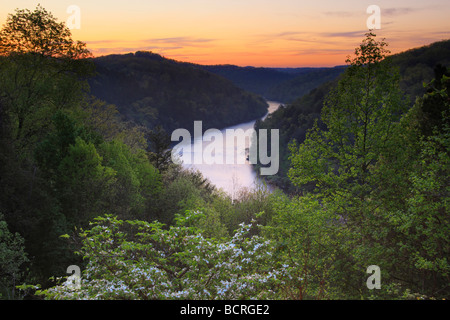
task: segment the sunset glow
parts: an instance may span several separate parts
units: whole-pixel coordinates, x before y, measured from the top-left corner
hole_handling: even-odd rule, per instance
[[[360,42],[368,30],[366,22],[370,15],[366,12],[368,5],[375,4],[381,8],[381,29],[375,31],[378,37],[385,38],[392,53],[398,52],[450,38],[450,7],[448,0],[412,1],[361,1],[357,0],[308,2],[295,0],[270,1],[266,0],[201,0],[111,1],[63,0],[35,1],[18,0],[0,4],[0,22],[3,26],[9,12],[13,14],[16,8],[33,10],[39,3],[61,21],[65,21],[72,15],[66,11],[71,4],[80,8],[80,28],[72,30],[73,38],[85,42],[94,55],[119,54],[145,50],[151,51],[176,60],[205,64],[226,64],[279,67],[328,66],[343,65],[347,57]]]

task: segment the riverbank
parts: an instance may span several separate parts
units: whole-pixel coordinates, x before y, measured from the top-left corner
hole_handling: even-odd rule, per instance
[[[269,188],[271,191],[273,188],[265,183],[264,179],[259,176],[251,163],[247,159],[244,164],[236,161],[232,164],[227,164],[224,160],[223,164],[214,163],[210,164],[203,163],[199,164],[182,164],[185,169],[199,170],[213,185],[229,194],[233,197],[237,192],[243,188],[251,189],[260,188]],[[258,119],[252,121],[231,126],[220,130],[224,137],[222,143],[223,147],[222,150],[214,150],[214,156],[218,157],[222,157],[228,154],[234,154],[235,157],[241,156],[246,157],[250,146],[248,140],[241,136],[234,141],[237,142],[231,145],[227,143],[225,136],[227,130],[232,130],[243,133],[250,129],[253,129],[255,124]],[[190,153],[184,155],[191,159],[194,159],[198,154],[199,150],[205,150],[215,139],[211,133],[206,132],[201,138],[194,139],[190,149]],[[259,119],[265,119],[271,113],[278,109],[281,103],[271,101],[267,101],[268,107],[268,113]]]

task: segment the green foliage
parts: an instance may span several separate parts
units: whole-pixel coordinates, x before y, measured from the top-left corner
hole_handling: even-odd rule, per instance
[[[58,172],[57,185],[63,207],[62,209],[68,217],[77,223],[74,224],[85,223],[99,213],[101,207],[107,199],[105,196],[116,179],[116,171],[109,167],[103,166],[101,157],[92,143],[86,142],[80,138],[76,138],[75,144],[69,146],[67,156],[63,158],[58,167]]]
[[[384,228],[377,202],[374,198],[378,183],[378,177],[374,169],[384,152],[393,142],[393,129],[404,107],[398,85],[398,76],[385,64],[380,64],[385,54],[385,43],[374,41],[374,34],[368,34],[360,47],[355,50],[355,57],[339,82],[337,87],[328,94],[320,117],[327,129],[322,131],[317,125],[307,134],[306,140],[299,146],[291,145],[291,156],[292,166],[289,172],[290,181],[300,188],[310,187],[322,202],[324,207],[338,215],[342,224],[349,233],[347,240],[340,243],[345,258],[353,262],[351,269],[361,270],[373,261],[388,273],[391,265],[382,263],[384,255],[389,255],[391,250],[383,248],[385,239],[381,235],[388,231]]]
[[[290,199],[284,195],[279,195],[274,204],[274,215],[272,221],[263,230],[263,236],[275,242],[275,251],[277,263],[281,265],[290,266],[285,270],[289,275],[289,279],[281,289],[283,299],[328,299],[337,297],[335,290],[339,288],[341,279],[333,278],[334,267],[339,246],[343,239],[341,231],[342,227],[338,222],[339,218],[335,213],[322,205],[313,197],[303,197],[296,199]]]
[[[77,59],[86,57],[89,53],[85,48],[85,44],[80,42],[74,43],[71,37],[70,31],[64,22],[59,22],[48,12],[39,4],[33,12],[27,9],[17,10],[15,14],[8,15],[6,24],[0,33],[0,55],[3,55],[31,53],[46,56],[54,57],[62,59]]]
[[[341,277],[341,282],[333,292],[345,292],[345,297],[384,298],[400,298],[402,289],[409,298],[411,290],[421,296],[438,298],[447,296],[448,272],[448,156],[448,108],[447,89],[437,80],[437,85],[429,87],[429,92],[421,99],[417,99],[415,106],[405,113],[405,103],[399,90],[399,78],[383,59],[385,42],[375,42],[373,34],[368,34],[366,39],[355,52],[356,56],[334,90],[329,92],[320,117],[326,129],[316,126],[308,132],[306,139],[300,146],[290,144],[292,166],[289,175],[293,183],[307,193],[301,199],[306,202],[312,195],[320,200],[320,208],[336,215],[341,235],[335,245],[333,269],[327,279],[331,284],[337,275]],[[356,290],[352,285],[358,281],[357,273],[372,264],[377,265],[383,270],[383,290],[369,293],[360,288]],[[432,121],[425,122],[420,115],[427,114]],[[443,71],[438,79],[446,80]]]
[[[432,275],[442,279],[447,283],[450,279],[450,264],[448,260],[450,252],[450,243],[449,239],[450,229],[449,225],[450,219],[449,212],[450,180],[450,153],[450,128],[446,127],[443,135],[433,136],[421,143],[422,151],[419,158],[420,164],[416,172],[412,173],[410,180],[412,184],[411,189],[412,193],[407,200],[408,208],[398,226],[399,230],[406,235],[407,240],[404,245],[408,247],[415,269],[425,272],[427,280],[431,282]],[[438,286],[432,289],[439,290],[444,289]]]
[[[284,69],[257,67],[241,67],[233,65],[193,65],[197,68],[200,68],[230,80],[237,86],[245,90],[259,95],[265,97],[269,100],[282,101],[281,96],[277,95],[277,90],[274,90],[275,87],[292,79],[296,78],[296,76],[313,70],[312,68]]]
[[[151,165],[144,151],[134,154],[128,146],[118,141],[114,140],[110,142],[106,142],[98,147],[103,158],[102,163],[115,171],[115,179],[109,192],[109,203],[108,207],[110,211],[119,214],[123,217],[144,217],[148,208],[156,198],[160,192],[162,187],[160,175],[156,168]]]
[[[24,249],[24,239],[17,233],[11,233],[6,222],[3,218],[3,214],[0,213],[0,299],[3,295],[8,299],[14,299],[16,295],[15,286],[19,284],[23,279],[21,274],[22,272],[21,268],[24,263],[28,261],[27,255]]]
[[[85,127],[101,136],[106,141],[116,140],[122,142],[133,150],[133,152],[143,149],[146,150],[148,145],[145,136],[148,129],[131,122],[126,122],[122,119],[116,106],[109,104],[94,97],[85,97],[80,106],[72,111],[74,117],[80,121]]]
[[[449,220],[448,200],[449,196],[449,147],[448,100],[444,99],[438,99],[433,101],[442,101],[435,106],[443,111],[440,119],[435,116],[435,120],[425,124],[422,117],[424,104],[429,95],[446,95],[445,91],[435,88],[427,93],[422,99],[417,99],[415,105],[405,116],[402,125],[403,134],[398,136],[400,141],[396,144],[400,150],[386,156],[386,161],[380,165],[380,171],[388,171],[383,178],[383,188],[386,192],[380,194],[380,201],[386,212],[386,218],[392,230],[396,235],[395,247],[398,253],[397,272],[405,275],[403,286],[428,297],[448,297],[449,269],[448,257],[450,248],[448,224]],[[402,196],[398,198],[386,195],[395,193]]]
[[[64,157],[66,157],[69,150],[70,145],[75,144],[77,138],[98,144],[102,141],[102,137],[88,130],[84,127],[77,124],[73,117],[62,111],[57,111],[53,117],[53,130],[49,132],[45,138],[39,143],[35,149],[35,159],[41,169],[49,176],[56,175],[59,166]]]
[[[25,266],[32,268],[32,277],[45,277],[56,272],[69,255],[57,240],[59,234],[67,232],[68,223],[65,216],[61,212],[60,198],[54,196],[56,183],[55,174],[65,152],[76,136],[81,136],[88,139],[83,133],[77,131],[77,126],[66,112],[79,103],[88,84],[83,79],[92,73],[92,64],[84,58],[90,56],[83,43],[71,41],[70,32],[64,23],[60,23],[39,5],[34,11],[26,10],[17,10],[15,14],[9,15],[5,24],[0,32],[0,133],[0,210],[5,213],[5,220],[10,228],[21,235],[25,240],[25,248],[31,262]],[[35,157],[37,145],[40,152],[42,168],[38,164]]]
[[[202,195],[202,191],[197,187],[189,176],[180,176],[175,179],[166,185],[159,199],[158,204],[160,210],[155,217],[158,220],[166,224],[172,224],[176,214],[180,214],[189,209],[196,209],[205,206],[205,200]]]
[[[241,222],[249,223],[255,219],[260,225],[266,225],[271,220],[274,213],[273,210],[274,203],[276,202],[276,193],[272,194],[266,186],[259,186],[252,189],[242,188],[237,191],[233,198],[233,207],[227,215],[228,223],[228,228],[231,232],[235,230]]]
[[[283,82],[271,88],[265,96],[270,100],[279,101],[287,103],[291,103],[302,96],[306,95],[314,89],[322,85],[338,78],[345,70],[345,66],[338,66],[340,67],[328,68],[319,68],[298,75],[294,78]]]
[[[306,94],[311,90],[326,82],[331,81],[344,71],[344,67],[324,68],[325,67],[317,68],[275,68],[253,67],[240,67],[232,65],[193,65],[196,67],[206,70],[230,80],[238,87],[264,97],[268,100],[289,103]]]
[[[196,222],[203,215],[199,212],[189,211],[184,215],[177,215],[175,226],[165,229],[159,222],[123,221],[112,216],[98,217],[90,229],[81,234],[83,245],[80,253],[88,262],[81,279],[81,290],[73,290],[67,283],[39,292],[49,299],[253,299],[274,298],[277,284],[283,282],[284,268],[276,269],[271,265],[272,254],[269,248],[270,242],[255,236],[248,239],[247,234],[252,226],[243,224],[229,240],[204,237]]]
[[[170,146],[172,142],[170,136],[160,125],[155,128],[149,132],[149,138],[148,138],[150,146],[149,159],[155,166],[160,172],[166,171],[171,163],[171,151]]]
[[[257,122],[256,129],[280,129],[280,171],[275,175],[270,177],[269,181],[286,192],[291,193],[297,193],[302,192],[292,184],[288,177],[288,172],[290,165],[289,157],[290,153],[289,144],[295,141],[300,144],[305,140],[307,131],[313,127],[317,119],[319,129],[326,129],[320,118],[321,111],[324,104],[325,98],[330,90],[337,87],[337,83],[342,75],[313,89],[308,93],[279,109],[270,115],[263,121]],[[450,41],[447,40],[434,43],[430,45],[419,48],[412,49],[398,54],[387,56],[384,62],[399,69],[400,77],[400,81],[399,85],[402,92],[408,97],[413,105],[416,96],[421,97],[424,93],[423,83],[429,83],[433,79],[435,66],[439,64],[444,65],[449,65]],[[430,123],[426,119],[423,123]]]
[[[93,59],[98,74],[89,80],[93,95],[109,103],[116,105],[121,114],[127,119],[144,126],[153,129],[159,125],[169,133],[178,128],[185,128],[192,132],[194,121],[201,119],[203,123],[203,128],[220,128],[253,120],[264,115],[267,111],[267,105],[262,98],[238,88],[226,79],[196,67],[164,58],[150,52],[138,52],[124,55],[111,55]]]
[[[89,52],[81,42],[74,43],[70,36],[70,30],[62,23],[57,22],[53,16],[38,5],[33,12],[29,10],[17,10],[14,15],[9,15],[5,25],[0,32],[0,63],[1,67],[0,78],[1,89],[0,96],[8,121],[9,133],[13,139],[17,140],[18,147],[24,148],[36,138],[48,124],[49,119],[48,114],[64,107],[69,107],[81,97],[82,90],[86,89],[86,83],[78,80],[92,73],[92,65],[85,58],[89,56]]]
[[[185,170],[169,161],[169,142],[164,130],[180,127],[188,128],[201,116],[207,126],[219,127],[257,118],[266,112],[263,100],[238,89],[225,80],[188,64],[179,63],[145,52],[87,60],[88,53],[83,43],[71,41],[69,30],[39,5],[35,11],[21,10],[9,16],[0,38],[0,210],[6,216],[0,215],[0,280],[2,298],[23,298],[15,290],[16,286],[29,293],[37,287],[25,283],[41,283],[43,290],[37,292],[47,299],[373,299],[449,298],[449,237],[449,73],[444,65],[434,67],[436,63],[447,61],[448,41],[386,58],[385,43],[369,33],[338,80],[318,87],[290,106],[282,107],[263,122],[257,122],[257,128],[279,128],[281,133],[282,175],[273,180],[283,185],[290,178],[287,190],[303,194],[295,197],[264,189],[242,190],[231,197],[217,189],[197,171]],[[47,277],[64,274],[68,265],[82,265],[83,272],[80,290],[70,285],[73,277],[57,285]],[[373,291],[366,288],[366,267],[377,264],[382,270],[382,289]],[[400,88],[411,86],[405,93],[415,95],[419,81],[426,81],[425,92],[409,110]],[[93,60],[100,72],[91,82],[100,98],[107,97],[108,102],[87,96],[85,76],[89,76]],[[316,73],[304,71],[303,76],[314,82]]]
[[[296,151],[295,145],[291,145],[291,154],[292,167],[288,175],[294,184],[300,187],[309,183],[314,183],[318,191],[325,195],[336,195],[350,200],[365,201],[370,194],[371,186],[371,168],[375,165],[384,149],[390,142],[393,127],[404,107],[398,85],[398,76],[385,64],[380,63],[385,54],[385,42],[375,42],[373,34],[368,34],[367,38],[356,51],[356,56],[340,81],[337,88],[329,93],[320,117],[328,130],[321,130],[317,125],[309,132],[305,141]]]

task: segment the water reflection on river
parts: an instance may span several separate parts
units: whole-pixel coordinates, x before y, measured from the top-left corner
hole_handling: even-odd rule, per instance
[[[225,160],[223,164],[183,164],[183,167],[189,169],[197,169],[217,187],[222,189],[233,197],[240,188],[254,188],[259,186],[263,186],[263,182],[258,177],[251,164],[247,161],[241,165],[236,161],[232,164],[227,164]],[[236,138],[236,143],[232,145],[227,145],[225,137],[227,129],[241,129],[245,131],[254,127],[255,121],[243,123],[223,129],[221,132],[224,138],[223,145],[223,153],[215,151],[215,157],[221,157],[226,154],[234,153],[237,156],[246,157],[246,150],[249,146],[246,140],[242,141]],[[202,138],[196,138],[191,146],[191,154],[184,154],[194,160],[196,144],[202,144],[202,150],[212,142],[207,140],[208,136],[206,133]],[[280,103],[267,101],[269,106],[268,113],[263,119],[270,113],[274,111],[279,107]]]

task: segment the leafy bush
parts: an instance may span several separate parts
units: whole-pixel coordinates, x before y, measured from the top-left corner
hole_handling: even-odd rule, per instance
[[[19,282],[21,275],[21,267],[24,263],[29,261],[24,249],[24,239],[17,233],[11,233],[6,222],[4,221],[2,213],[0,211],[0,298],[4,293],[7,298],[15,298],[15,290],[14,285]]]
[[[202,230],[196,227],[203,214],[196,211],[187,211],[185,215],[176,215],[176,225],[166,228],[160,222],[122,221],[110,215],[96,218],[92,228],[81,233],[83,246],[80,253],[87,262],[82,277],[80,290],[74,290],[70,279],[60,285],[38,292],[48,299],[267,299],[276,297],[278,286],[283,284],[286,267],[275,268],[272,255],[272,242],[257,236],[247,237],[253,225],[242,224],[233,236],[228,239],[205,238],[202,234]]]

